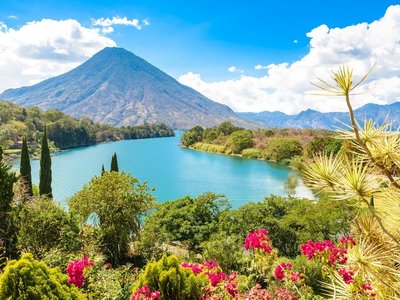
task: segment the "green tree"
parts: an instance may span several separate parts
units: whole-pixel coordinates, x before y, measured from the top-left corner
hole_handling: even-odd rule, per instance
[[[229,208],[227,200],[219,195],[212,193],[206,193],[194,198],[188,196],[174,201],[166,202],[157,206],[156,211],[151,214],[145,221],[145,225],[141,233],[139,246],[147,256],[151,256],[148,249],[153,249],[156,253],[163,243],[179,242],[190,251],[199,252],[199,248],[201,243],[208,240],[211,235],[217,231],[221,213]]]
[[[160,260],[156,262],[148,263],[144,272],[140,275],[139,279],[135,285],[133,290],[136,291],[145,285],[150,287],[152,291],[160,291],[160,300],[175,300],[200,299],[203,293],[205,288],[209,281],[203,274],[195,275],[190,269],[181,267],[176,256],[170,256],[168,257],[164,255]]]
[[[252,134],[250,131],[246,130],[239,130],[241,131],[236,131],[231,134],[229,138],[230,146],[230,147],[235,154],[240,154],[243,150],[247,148],[251,148],[254,146],[254,142],[252,138]]]
[[[223,121],[217,128],[217,130],[223,134],[223,135],[228,136],[232,134],[233,132],[244,129],[239,127],[238,127],[234,125],[230,122],[228,121]]]
[[[56,248],[59,250],[67,252],[75,251],[80,249],[79,228],[77,221],[69,214],[63,210],[60,206],[56,204],[50,199],[44,198],[45,199],[36,198],[24,205],[19,213],[18,248],[24,252],[28,252],[32,253],[37,257],[41,258],[49,251]]]
[[[203,140],[203,136],[204,128],[203,128],[200,126],[196,126],[194,127],[188,131],[184,132],[180,139],[183,146],[188,147],[198,142],[200,142]]]
[[[138,234],[141,224],[141,220],[146,212],[153,207],[154,198],[150,193],[150,189],[146,183],[141,183],[135,178],[123,172],[119,173],[115,172],[105,172],[103,176],[95,177],[69,200],[69,204],[71,212],[77,215],[82,223],[87,221],[89,217],[94,217],[93,222],[98,229],[99,239],[104,253],[114,264],[120,262],[126,257],[129,243],[134,236]]]
[[[0,299],[4,299],[23,300],[30,299],[34,300],[45,299],[76,300],[87,299],[85,295],[80,292],[77,288],[67,283],[67,276],[61,273],[58,268],[50,269],[45,263],[35,260],[31,254],[27,253],[22,256],[20,260],[13,260],[9,262],[4,270],[4,273],[0,275]]]
[[[294,257],[298,255],[299,247],[301,243],[305,243],[309,240],[322,240],[335,239],[338,235],[347,233],[349,229],[348,223],[350,218],[344,209],[341,203],[329,201],[328,199],[323,198],[316,202],[306,199],[295,198],[291,197],[287,198],[275,196],[270,196],[260,203],[248,203],[235,210],[225,212],[220,219],[220,231],[236,236],[241,236],[243,240],[248,232],[260,228],[264,228],[268,230],[274,247],[279,250],[279,254],[289,257]]]
[[[11,167],[6,165],[2,160],[2,149],[0,146],[0,250],[4,250],[0,254],[0,267],[2,263],[1,259],[7,259],[15,257],[16,251],[15,245],[16,243],[16,230],[14,222],[12,205],[13,195],[14,197],[13,187],[14,183],[18,180],[14,172],[10,172]]]
[[[32,185],[31,172],[31,168],[29,155],[29,151],[27,143],[27,139],[25,135],[22,142],[21,154],[20,163],[20,175],[23,180],[24,185],[26,186],[28,196],[32,196],[33,194]]]
[[[264,153],[266,159],[268,160],[280,162],[284,160],[290,159],[298,155],[302,155],[303,149],[299,141],[295,138],[273,138],[268,141]]]
[[[111,160],[111,165],[110,172],[118,172],[119,170],[117,157],[116,153],[114,153]]]
[[[41,146],[40,169],[39,195],[44,195],[50,198],[52,198],[52,180],[51,159],[50,152],[48,144],[47,133],[46,127],[44,127],[44,129]]]
[[[102,176],[105,172],[104,164],[102,164],[101,174]]]

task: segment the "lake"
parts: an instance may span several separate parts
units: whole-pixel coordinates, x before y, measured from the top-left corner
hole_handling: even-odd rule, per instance
[[[195,196],[208,191],[223,194],[229,199],[234,208],[251,201],[259,201],[269,195],[286,195],[284,188],[284,182],[293,171],[289,168],[279,164],[196,151],[182,148],[178,146],[181,132],[177,132],[176,137],[135,140],[129,140],[105,143],[62,151],[52,156],[53,185],[52,183],[54,199],[63,205],[67,204],[67,199],[82,188],[93,176],[101,174],[102,163],[109,170],[112,153],[117,153],[120,170],[130,173],[141,181],[147,181],[148,185],[157,189],[153,193],[159,203],[176,199],[188,195]],[[295,196],[313,198],[312,192],[300,181]],[[39,175],[39,160],[31,161],[33,182],[38,185]]]

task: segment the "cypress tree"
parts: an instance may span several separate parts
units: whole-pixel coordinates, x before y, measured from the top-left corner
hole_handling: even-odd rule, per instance
[[[17,231],[15,227],[14,220],[12,213],[12,208],[11,204],[14,196],[13,189],[13,185],[17,180],[16,174],[10,171],[11,167],[2,162],[2,149],[0,146],[0,269],[2,264],[2,260],[4,257],[9,258],[14,258],[16,254],[16,235]]]
[[[102,164],[101,174],[102,176],[105,172],[104,164]]]
[[[20,175],[24,182],[25,187],[26,185],[28,195],[31,196],[33,195],[32,187],[31,170],[31,169],[28,146],[27,145],[27,141],[26,137],[24,137],[22,143],[21,153],[20,164]]]
[[[117,172],[119,171],[118,164],[117,156],[115,152],[113,156],[112,155],[111,165],[110,172],[114,171]]]
[[[48,144],[47,135],[47,130],[45,125],[41,146],[40,171],[39,195],[44,195],[49,197],[52,198],[52,189],[51,185],[52,181],[51,160],[50,152]]]

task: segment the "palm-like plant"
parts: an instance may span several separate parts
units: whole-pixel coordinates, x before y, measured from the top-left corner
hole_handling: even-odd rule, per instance
[[[365,120],[362,127],[357,121],[350,101],[350,97],[354,91],[367,77],[371,70],[355,84],[353,78],[353,70],[346,66],[341,66],[338,71],[333,71],[331,75],[333,84],[321,79],[313,85],[322,90],[323,94],[330,96],[344,96],[348,108],[351,125],[347,129],[339,131],[339,138],[348,141],[351,145],[350,149],[336,156],[325,154],[314,157],[310,163],[305,164],[304,173],[305,181],[315,190],[331,195],[332,199],[341,201],[358,207],[353,224],[353,233],[357,239],[357,245],[349,250],[349,263],[357,278],[361,278],[365,282],[370,282],[376,291],[376,299],[400,299],[400,185],[399,181],[400,159],[400,132],[392,130],[391,124],[386,124],[379,126],[372,120]],[[362,295],[355,293],[352,285],[344,283],[340,276],[336,273],[330,286],[334,299],[367,299]]]

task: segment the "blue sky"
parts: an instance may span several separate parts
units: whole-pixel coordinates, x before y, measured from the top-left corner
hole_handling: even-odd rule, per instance
[[[72,1],[0,1],[0,19],[9,29],[18,30],[29,22],[45,19],[59,20],[74,19],[85,28],[93,28],[93,20],[104,18],[125,17],[129,20],[136,19],[140,22],[147,20],[150,24],[139,29],[133,26],[113,25],[113,31],[102,35],[115,42],[117,46],[125,48],[144,58],[177,79],[188,73],[200,75],[202,83],[225,82],[232,80],[239,80],[244,76],[261,77],[265,75],[268,65],[285,63],[292,64],[310,54],[310,38],[305,35],[325,23],[329,29],[343,28],[365,22],[370,23],[383,17],[389,6],[398,3],[398,1],[323,1],[233,1],[218,0],[210,1],[174,1],[152,0],[130,1]],[[181,81],[198,89],[207,95],[206,88],[185,76]],[[248,110],[260,110],[266,108],[260,105],[254,108],[250,105]],[[243,103],[239,110],[246,110]],[[298,104],[298,110],[306,107]],[[256,70],[255,65],[264,66]],[[228,101],[219,99],[212,99],[221,102]],[[274,87],[264,87],[273,91]],[[317,109],[321,107],[307,105]],[[35,82],[31,77],[30,83]]]

